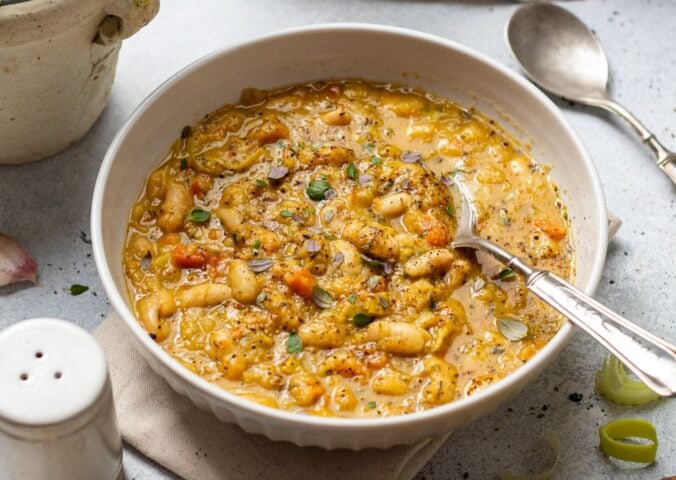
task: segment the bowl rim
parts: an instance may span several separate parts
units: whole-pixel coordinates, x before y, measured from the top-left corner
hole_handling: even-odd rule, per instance
[[[563,132],[570,138],[592,184],[591,195],[600,214],[601,222],[595,226],[595,245],[599,251],[593,262],[586,284],[581,287],[587,294],[592,294],[600,282],[607,251],[607,213],[603,189],[596,167],[578,135],[567,122],[559,108],[541,91],[519,74],[486,55],[456,42],[439,36],[401,27],[364,23],[326,23],[286,29],[226,45],[200,58],[181,69],[158,86],[136,107],[112,141],[103,160],[94,188],[91,216],[93,251],[98,272],[113,309],[141,345],[186,385],[221,403],[230,404],[250,414],[280,423],[344,430],[375,428],[402,427],[468,411],[502,391],[523,382],[547,360],[565,345],[572,335],[574,325],[569,321],[564,322],[552,339],[529,361],[502,379],[470,397],[464,397],[434,408],[405,415],[368,418],[322,417],[300,414],[264,406],[236,395],[198,376],[182,366],[149,337],[127,305],[122,292],[118,291],[107,263],[102,241],[102,209],[107,179],[120,147],[142,113],[178,81],[208,63],[241,48],[250,47],[284,37],[318,34],[365,33],[383,34],[419,40],[456,51],[482,63],[511,80],[533,97],[555,118]]]

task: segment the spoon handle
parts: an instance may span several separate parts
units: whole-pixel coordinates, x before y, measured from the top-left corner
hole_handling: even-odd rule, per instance
[[[588,296],[572,285],[551,272],[529,268],[530,273],[526,275],[526,284],[529,289],[547,303],[559,311],[597,340],[624,363],[647,385],[658,394],[669,397],[676,396],[676,347],[648,332]],[[519,270],[520,260],[515,258],[510,264],[515,270]]]
[[[609,98],[596,98],[584,100],[595,106],[602,108],[623,118],[637,133],[640,137],[643,143],[649,147],[656,157],[658,166],[664,171],[674,184],[676,184],[676,153],[670,151],[656,138],[655,134],[648,129],[636,116],[624,107],[615,101]]]

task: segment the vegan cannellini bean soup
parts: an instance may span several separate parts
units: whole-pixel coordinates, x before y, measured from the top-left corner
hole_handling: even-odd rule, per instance
[[[270,407],[323,416],[356,417],[392,416],[428,409],[473,394],[509,374],[530,359],[558,331],[562,318],[528,293],[522,278],[484,254],[450,248],[457,222],[451,183],[461,180],[473,194],[479,214],[477,231],[535,264],[569,279],[573,272],[573,251],[566,211],[546,170],[489,118],[417,89],[358,81],[312,83],[273,91],[244,90],[239,104],[225,106],[182,130],[163,162],[148,178],[143,192],[131,212],[123,260],[130,295],[139,322],[164,350],[193,373],[235,394]]]

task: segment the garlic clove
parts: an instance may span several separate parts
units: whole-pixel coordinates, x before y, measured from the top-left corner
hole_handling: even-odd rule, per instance
[[[30,253],[21,247],[18,243],[8,236],[0,233],[0,287],[12,283],[24,281],[30,281],[37,284],[37,271],[38,265]]]

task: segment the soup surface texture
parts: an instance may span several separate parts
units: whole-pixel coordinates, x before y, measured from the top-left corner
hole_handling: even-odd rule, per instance
[[[239,104],[224,106],[181,132],[161,166],[149,176],[143,194],[132,209],[123,260],[130,293],[138,318],[151,337],[187,369],[233,393],[271,407],[324,416],[365,417],[403,414],[439,406],[490,385],[528,361],[556,332],[562,319],[528,293],[521,278],[483,254],[450,248],[457,222],[451,183],[461,180],[473,194],[479,214],[478,231],[534,264],[570,279],[573,271],[573,254],[566,213],[545,168],[537,164],[493,121],[431,94],[404,87],[348,81],[307,84],[270,92],[246,89]]]

